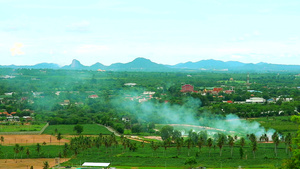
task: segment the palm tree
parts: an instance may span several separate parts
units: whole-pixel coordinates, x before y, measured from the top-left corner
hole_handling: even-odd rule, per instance
[[[59,141],[59,145],[60,145],[60,141],[62,138],[62,136],[60,132],[57,134],[57,140]]]
[[[63,155],[65,159],[66,158],[68,153],[69,147],[67,143],[65,143],[63,151]]]
[[[162,146],[163,146],[165,151],[164,152],[164,153],[166,157],[166,152],[168,145],[168,141],[167,140],[169,139],[167,139],[162,142]]]
[[[249,139],[252,143],[255,142],[257,141],[255,140],[257,140],[255,135],[252,133],[251,135],[250,133]]]
[[[49,169],[49,165],[48,161],[43,162],[44,166],[43,165],[43,169]]]
[[[191,138],[188,138],[186,141],[187,146],[188,150],[188,156],[190,156],[190,149],[192,146],[193,142]]]
[[[177,138],[176,141],[177,155],[179,155],[179,152],[183,144],[183,141],[182,136],[181,138]]]
[[[0,139],[3,145],[4,139],[4,137],[2,136],[1,135]]]
[[[151,143],[151,147],[154,151],[155,153],[156,151],[159,147],[159,144],[156,143],[152,141]]]
[[[22,161],[22,157],[24,149],[24,147],[22,146],[20,146],[21,157],[21,161]]]
[[[245,138],[243,137],[241,137],[240,142],[240,146],[243,148],[245,144]]]
[[[242,145],[239,150],[240,154],[240,158],[242,159],[244,154],[244,151]]]
[[[20,151],[20,145],[19,144],[15,144],[14,151],[16,155],[15,156],[15,160],[16,158],[16,157]]]
[[[212,138],[208,138],[207,141],[207,145],[209,148],[209,157],[211,153],[211,148],[213,144],[213,142]]]
[[[37,143],[36,148],[37,153],[38,151],[38,156],[40,156],[40,153],[41,147],[39,143]]]
[[[291,133],[288,133],[286,137],[285,138],[286,152],[288,155],[288,146],[289,148],[292,142],[292,138]],[[290,154],[290,151],[289,152]]]
[[[223,146],[225,143],[225,136],[223,134],[219,134],[219,135],[217,143],[218,148],[219,146],[220,152],[220,156],[222,156],[222,150]]]
[[[228,137],[228,143],[231,148],[231,158],[233,154],[234,138],[230,136],[229,136]]]
[[[29,148],[27,146],[25,150],[26,151],[27,159],[29,157],[30,153]]]
[[[255,152],[256,152],[258,148],[257,145],[257,141],[253,141],[255,142],[252,142],[252,150],[254,158],[255,158]]]
[[[280,142],[279,137],[277,132],[276,132],[272,135],[272,139],[275,146],[274,151],[277,158],[277,146],[278,146]]]

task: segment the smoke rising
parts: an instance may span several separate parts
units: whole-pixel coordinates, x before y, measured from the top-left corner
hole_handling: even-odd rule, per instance
[[[185,100],[183,105],[172,104],[168,103],[161,103],[150,101],[140,103],[136,101],[128,100],[124,100],[120,102],[116,100],[112,103],[116,106],[120,106],[124,112],[124,110],[136,116],[140,121],[160,123],[161,124],[176,124],[175,127],[183,126],[187,130],[184,133],[191,129],[197,132],[202,130],[206,130],[211,133],[222,132],[232,135],[238,135],[243,136],[254,133],[259,138],[262,134],[266,134],[271,139],[271,135],[276,131],[272,129],[267,130],[263,127],[257,122],[250,122],[246,120],[241,119],[237,116],[233,114],[226,115],[225,117],[223,116],[213,114],[208,111],[204,112],[199,115],[199,111],[198,111],[201,106],[201,102],[199,99],[189,98]]]

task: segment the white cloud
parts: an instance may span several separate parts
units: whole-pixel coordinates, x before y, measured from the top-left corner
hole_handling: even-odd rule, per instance
[[[12,56],[19,55],[24,55],[25,54],[22,50],[23,45],[24,47],[23,43],[15,43],[13,47],[10,49],[11,53]]]

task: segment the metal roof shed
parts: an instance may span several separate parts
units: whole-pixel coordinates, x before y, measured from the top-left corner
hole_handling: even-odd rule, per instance
[[[103,163],[89,162],[84,162],[82,165],[82,166],[87,167],[105,167],[105,168],[109,166],[111,164],[109,163]]]

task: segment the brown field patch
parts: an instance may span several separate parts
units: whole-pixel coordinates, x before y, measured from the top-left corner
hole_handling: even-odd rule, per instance
[[[45,161],[48,161],[50,167],[52,167],[56,165],[57,164],[55,158],[42,158],[38,159],[22,159],[22,162],[21,159],[15,159],[17,160],[11,159],[0,159],[0,169],[30,169],[30,168],[32,165],[34,169],[42,169]],[[62,158],[64,159],[60,159],[60,163],[64,162],[70,159],[66,158]]]
[[[12,145],[16,144],[25,145],[29,145],[39,143],[41,144],[45,142],[47,146],[48,145],[62,145],[65,143],[69,143],[70,141],[64,138],[60,140],[60,144],[59,142],[55,136],[49,135],[3,135],[4,139],[4,141],[2,145]]]

